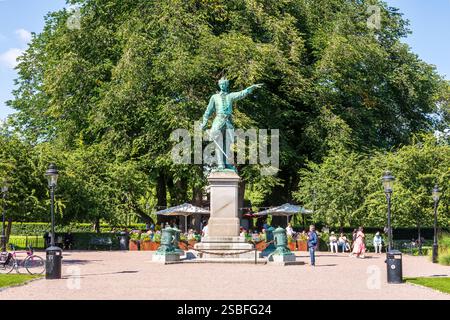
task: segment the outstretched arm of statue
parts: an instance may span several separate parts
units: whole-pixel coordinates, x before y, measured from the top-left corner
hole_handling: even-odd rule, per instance
[[[261,84],[255,84],[241,91],[230,93],[229,96],[230,96],[232,100],[239,100],[244,98],[250,94],[256,89],[260,88],[265,84],[259,83]]]
[[[212,97],[211,96],[209,103],[205,112],[203,116],[203,120],[201,125],[201,129],[204,130],[205,130],[208,122],[208,120],[215,110],[214,98]]]

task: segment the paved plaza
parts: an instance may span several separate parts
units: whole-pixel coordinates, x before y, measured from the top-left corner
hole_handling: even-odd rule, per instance
[[[364,259],[352,258],[345,254],[318,253],[316,268],[305,265],[284,266],[241,264],[184,264],[162,265],[151,262],[151,252],[128,251],[74,251],[64,252],[63,267],[63,280],[50,280],[40,279],[23,286],[8,288],[0,291],[0,299],[182,299],[186,300],[203,299],[346,299],[443,299],[450,300],[450,295],[422,287],[409,284],[386,284],[385,255],[370,254]],[[404,256],[403,267],[405,277],[426,276],[450,276],[450,267],[430,263],[426,257],[418,257]],[[297,261],[309,262],[307,253],[300,252]]]

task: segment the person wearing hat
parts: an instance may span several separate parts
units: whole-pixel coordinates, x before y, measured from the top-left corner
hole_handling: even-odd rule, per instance
[[[377,253],[381,254],[382,248],[382,246],[383,240],[380,234],[380,232],[376,232],[376,233],[373,239],[373,244],[375,249],[375,253]]]
[[[338,251],[337,237],[336,237],[334,232],[332,231],[329,238],[330,245],[330,249],[332,253],[333,252],[337,253]]]

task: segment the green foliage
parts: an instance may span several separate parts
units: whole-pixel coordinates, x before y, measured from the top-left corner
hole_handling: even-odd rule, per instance
[[[298,192],[293,193],[298,202],[304,202],[305,206],[314,210],[313,218],[316,222],[321,221],[332,227],[358,226],[356,225],[383,227],[386,222],[386,200],[380,180],[384,170],[389,169],[396,178],[392,200],[392,222],[394,227],[433,226],[433,202],[430,191],[437,182],[442,190],[439,209],[438,220],[439,225],[447,229],[449,225],[448,207],[449,201],[449,189],[450,145],[439,141],[431,135],[423,135],[414,138],[414,144],[400,147],[389,153],[381,152],[375,152],[364,154],[354,152],[342,147],[330,150],[330,154],[320,164],[309,162],[307,168],[300,170],[300,180]]]
[[[256,206],[279,204],[290,201],[300,179],[301,189],[295,198],[312,205],[311,192],[316,189],[316,221],[322,213],[327,223],[341,225],[370,222],[379,225],[384,221],[382,208],[383,196],[379,189],[377,168],[363,166],[375,163],[359,153],[374,148],[384,150],[410,143],[411,133],[448,127],[449,86],[436,72],[434,67],[423,62],[400,40],[408,33],[407,22],[396,9],[381,1],[310,0],[282,1],[250,0],[209,1],[203,0],[70,0],[81,9],[81,29],[69,29],[66,22],[71,14],[65,9],[48,14],[43,32],[35,35],[20,60],[14,98],[7,103],[18,112],[9,120],[9,131],[0,133],[0,177],[9,177],[13,186],[8,204],[11,214],[24,220],[48,221],[48,195],[43,175],[50,161],[56,162],[61,172],[57,193],[57,221],[64,224],[74,221],[128,225],[140,221],[150,222],[156,206],[174,205],[195,199],[206,183],[200,165],[180,165],[172,163],[170,133],[177,128],[193,129],[193,121],[200,119],[209,96],[217,90],[216,82],[223,74],[231,80],[233,89],[241,89],[252,83],[263,82],[266,86],[250,99],[238,103],[235,114],[237,128],[280,128],[280,174],[276,177],[261,176],[258,169],[247,164],[239,168],[244,184],[248,184],[247,198]],[[406,183],[397,189],[394,209],[397,213],[396,225],[409,225],[416,213],[421,223],[429,223],[424,194],[437,170],[423,171],[424,157],[413,171],[427,172],[414,181],[402,161],[399,169],[391,161],[392,170]],[[379,31],[367,27],[367,6],[376,3],[381,9],[383,25]],[[325,173],[317,183],[308,171]],[[448,174],[440,171],[439,182],[449,181]],[[434,112],[442,116],[436,121],[428,115]],[[330,191],[321,192],[319,187],[329,187]],[[341,153],[339,148],[350,149]]]
[[[142,233],[144,234],[141,234],[141,241],[150,241],[150,235],[146,233]]]
[[[90,246],[92,250],[93,246],[88,245],[92,239],[96,239],[100,238],[107,239],[111,239],[112,243],[112,249],[116,250],[119,249],[119,240],[116,234],[114,233],[91,233],[93,232],[85,233],[81,232],[77,232],[72,234],[74,243],[73,244],[72,249],[77,250],[87,250]],[[104,247],[108,249],[110,248],[108,247]]]
[[[132,240],[136,241],[141,239],[141,233],[136,232],[132,232],[131,234],[130,232],[130,240]]]
[[[27,247],[31,245],[34,249],[45,249],[45,240],[42,235],[38,235],[34,236],[10,236],[9,239],[9,244],[12,244],[18,250],[22,250],[27,249]]]
[[[28,236],[35,235],[43,236],[43,234],[50,231],[51,227],[51,223],[24,223],[12,222],[11,234],[14,235]],[[92,224],[84,224],[80,223],[78,224],[72,224],[68,226],[63,226],[55,225],[55,232],[92,232]]]
[[[51,223],[35,222],[27,222],[23,223],[19,222],[13,222],[11,229],[11,235],[17,235],[26,236],[37,235],[41,236],[45,233],[50,231],[51,227]],[[55,226],[55,232],[63,233],[70,232],[92,232],[93,230],[92,224],[82,223],[70,223],[72,224],[62,226],[57,224]],[[114,230],[123,230],[123,227],[117,227],[105,224],[101,224],[100,228],[102,232],[108,232]],[[145,230],[145,224],[134,224],[127,227],[131,229]]]
[[[450,234],[442,234],[438,240],[439,242],[438,241],[439,248],[438,261],[440,264],[450,266]]]
[[[439,255],[438,260],[439,264],[446,265],[446,266],[450,266],[450,253],[445,254]]]
[[[441,235],[438,240],[439,247],[444,250],[450,250],[450,234],[446,233],[445,233]]]

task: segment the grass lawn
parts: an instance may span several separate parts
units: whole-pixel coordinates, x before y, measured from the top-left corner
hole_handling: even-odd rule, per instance
[[[409,282],[415,284],[424,286],[443,292],[450,294],[450,277],[432,277],[434,278],[426,277],[420,277],[416,278],[405,278],[406,282]]]
[[[43,277],[41,276],[43,275],[39,275],[19,274],[2,274],[4,275],[0,275],[0,288],[16,285],[19,285],[31,280],[39,278]]]

